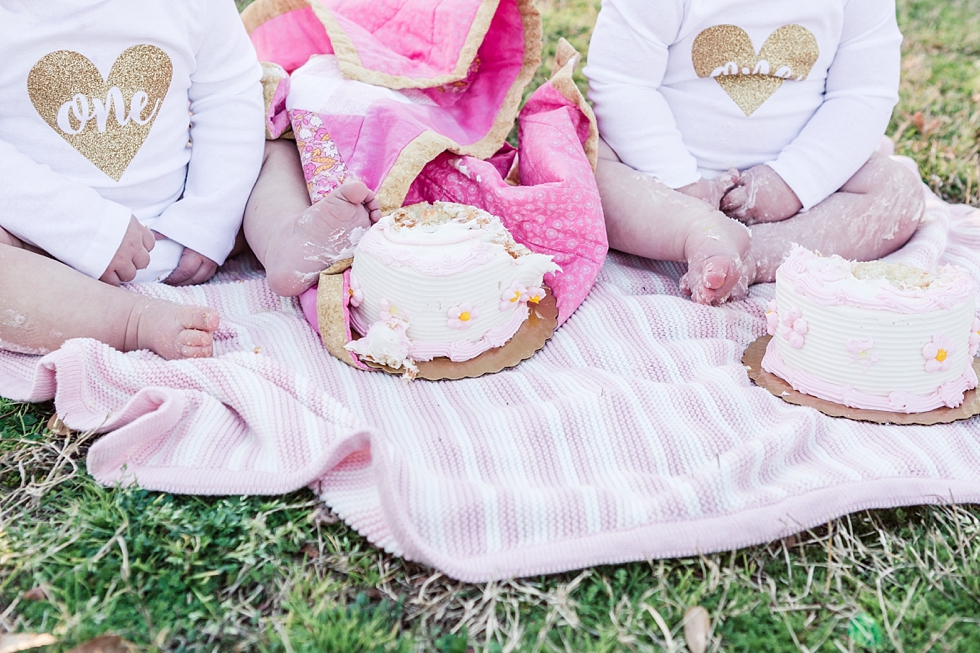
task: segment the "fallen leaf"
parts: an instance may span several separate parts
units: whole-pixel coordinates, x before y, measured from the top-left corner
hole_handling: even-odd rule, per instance
[[[30,601],[39,601],[46,600],[47,596],[45,592],[42,587],[38,586],[33,588],[29,590],[23,594],[23,599]]]
[[[683,628],[685,640],[690,653],[704,653],[706,650],[711,628],[711,621],[710,616],[706,609],[700,606],[693,606],[686,611],[683,618]]]
[[[50,645],[58,642],[58,640],[50,634],[44,633],[39,634],[31,633],[12,634],[8,633],[0,634],[0,653],[14,653]]]
[[[53,414],[47,424],[47,429],[54,434],[60,436],[64,436],[70,434],[71,430],[63,423],[57,414]]]
[[[116,635],[102,635],[78,646],[72,649],[68,653],[135,653],[137,650],[134,644],[123,639]]]
[[[797,543],[797,537],[795,534],[787,537],[783,539],[783,544],[788,548],[793,548]]]
[[[316,546],[311,543],[306,543],[301,547],[300,551],[307,557],[313,559],[319,557],[319,551]]]
[[[924,135],[925,129],[925,121],[924,116],[922,111],[916,111],[911,118],[911,122],[920,133]]]

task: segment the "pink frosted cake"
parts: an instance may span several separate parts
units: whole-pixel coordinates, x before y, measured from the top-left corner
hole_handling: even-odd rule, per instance
[[[975,285],[964,270],[949,265],[934,274],[908,265],[879,262],[856,263],[837,257],[821,257],[796,245],[776,274],[776,292],[767,312],[768,328],[771,337],[761,367],[783,379],[800,392],[854,408],[907,413],[925,412],[942,407],[958,407],[966,391],[978,386],[972,365],[980,340],[980,323],[975,316]]]
[[[417,362],[444,356],[456,362],[467,361],[490,349],[506,344],[529,316],[529,306],[544,299],[543,275],[560,270],[549,255],[537,254],[516,243],[497,217],[472,206],[439,202],[404,207],[385,216],[367,232],[357,245],[348,282],[351,326],[364,337],[346,345],[361,358],[396,369],[404,369],[411,376]]]

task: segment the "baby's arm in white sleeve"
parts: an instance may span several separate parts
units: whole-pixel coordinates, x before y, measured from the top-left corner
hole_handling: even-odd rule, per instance
[[[701,180],[696,159],[687,151],[668,104],[658,89],[664,77],[668,58],[668,48],[675,38],[681,24],[684,2],[653,3],[645,0],[604,0],[591,41],[585,73],[590,83],[589,96],[593,103],[600,134],[625,164],[639,171],[656,177],[672,188],[679,188]]]
[[[103,198],[93,189],[57,174],[46,165],[39,164],[7,142],[0,140],[0,226],[11,234],[44,250],[62,262],[93,278],[99,278],[105,271],[120,245],[129,225],[132,213],[129,208]]]
[[[797,137],[769,164],[796,194],[805,209],[810,208],[841,188],[870,158],[886,129],[898,97],[901,34],[896,21],[894,0],[850,0],[845,7],[842,37],[834,60],[828,71],[824,101]]]
[[[221,264],[230,252],[240,229],[245,206],[261,166],[264,143],[264,105],[260,81],[262,72],[233,2],[229,0],[210,0],[205,3],[208,12],[204,38],[196,59],[197,68],[191,76],[189,95],[193,115],[191,132],[192,150],[183,197],[165,210],[153,228],[173,240]]]

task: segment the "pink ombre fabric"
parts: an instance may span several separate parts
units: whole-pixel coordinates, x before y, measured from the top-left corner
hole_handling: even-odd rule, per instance
[[[426,166],[410,188],[405,204],[441,200],[478,206],[499,217],[518,241],[537,252],[552,255],[563,272],[544,277],[558,303],[560,325],[578,308],[589,292],[605,257],[608,247],[600,201],[591,167],[582,149],[589,132],[589,120],[548,82],[532,94],[519,117],[519,150],[506,146],[488,161],[445,153]],[[512,187],[504,180],[516,160],[522,185]],[[313,175],[309,183],[312,193],[321,192],[325,175]],[[315,306],[316,288],[306,292],[305,300]],[[308,313],[312,326],[317,327],[315,309]],[[328,157],[326,165],[332,172],[339,166]],[[301,157],[310,146],[300,141]]]
[[[122,354],[91,340],[76,340],[44,358],[0,352],[0,395],[26,401],[54,400],[58,412],[71,428],[107,432],[88,452],[88,469],[101,483],[135,482],[151,490],[203,494],[272,494],[312,485],[327,504],[374,544],[468,582],[540,574],[605,563],[706,553],[770,541],[854,510],[933,502],[980,502],[980,421],[926,427],[873,425],[828,417],[814,410],[787,404],[750,382],[739,360],[746,345],[766,331],[764,311],[774,286],[755,285],[746,300],[715,308],[694,304],[678,291],[681,264],[655,262],[615,253],[606,260],[591,294],[540,353],[512,370],[476,379],[433,383],[362,372],[329,357],[304,318],[298,301],[276,298],[254,268],[227,266],[212,283],[197,287],[137,286],[144,294],[217,307],[223,319],[213,360],[166,362],[146,352]],[[948,206],[931,197],[920,231],[892,258],[925,266],[954,262],[980,280],[980,211]]]

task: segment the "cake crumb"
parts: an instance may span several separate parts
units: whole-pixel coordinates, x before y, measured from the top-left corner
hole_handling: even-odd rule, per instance
[[[879,279],[884,280],[897,288],[905,290],[927,290],[935,280],[935,276],[923,269],[903,263],[890,263],[882,261],[870,261],[854,263],[851,270],[855,278],[863,280],[874,280]]]

